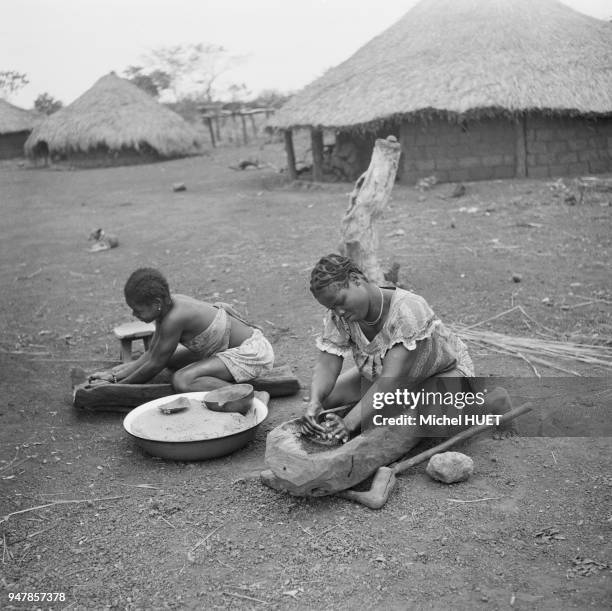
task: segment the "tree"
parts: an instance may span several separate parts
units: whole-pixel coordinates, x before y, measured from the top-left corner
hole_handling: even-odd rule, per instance
[[[230,85],[227,89],[230,95],[230,102],[243,102],[251,94],[247,87],[243,82],[239,84],[234,84]]]
[[[168,75],[170,82],[168,88],[172,90],[177,99],[181,96],[181,92],[195,89],[199,89],[205,101],[212,102],[216,93],[215,89],[218,78],[237,64],[242,58],[230,55],[228,51],[220,45],[203,43],[189,44],[162,47],[152,50],[146,59],[146,63],[153,69],[161,71]]]
[[[64,106],[61,101],[54,98],[49,94],[45,92],[37,96],[34,102],[34,106],[37,111],[46,115],[50,115],[57,111]]]
[[[251,101],[250,105],[257,107],[274,108],[279,108],[284,104],[292,97],[293,93],[284,93],[274,89],[268,89],[260,92],[258,96]]]
[[[5,71],[0,71],[0,98],[8,99],[17,91],[29,83],[29,81],[26,74],[11,70],[7,70]]]
[[[144,68],[140,66],[130,66],[124,70],[124,75],[128,80],[153,97],[158,98],[161,92],[168,89],[172,83],[169,75],[161,70],[153,70],[149,73],[144,72]]]

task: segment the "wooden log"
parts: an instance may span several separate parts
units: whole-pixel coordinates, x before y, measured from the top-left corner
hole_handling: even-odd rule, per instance
[[[323,178],[323,133],[320,129],[311,128],[310,132],[311,138],[311,146],[313,165],[313,182],[322,182]]]
[[[267,435],[265,461],[274,476],[265,480],[266,484],[276,489],[285,491],[298,496],[325,496],[351,487],[366,479],[382,465],[389,464],[402,456],[414,446],[415,440],[407,431],[410,427],[377,427],[355,437],[345,444],[335,446],[323,445],[299,434],[299,420],[292,420],[278,426]]]
[[[206,122],[209,130],[211,141],[212,147],[216,149],[216,139],[213,126],[213,121],[211,117],[206,117]]]
[[[374,224],[381,215],[389,200],[397,172],[401,150],[400,144],[394,136],[390,136],[386,139],[376,139],[369,168],[357,181],[349,199],[349,206],[341,222],[341,237],[340,252],[352,260],[365,274],[370,281],[380,284],[384,282],[384,273],[377,260],[378,236]]]
[[[108,384],[90,385],[86,383],[75,388],[73,395],[73,406],[79,408],[95,409],[99,411],[109,411],[126,412],[140,405],[159,398],[175,394],[172,384]]]
[[[284,137],[284,141],[287,160],[288,173],[291,180],[297,180],[296,160],[295,155],[291,128],[283,131]]]
[[[242,128],[243,142],[245,145],[248,144],[248,136],[247,132],[246,119],[244,114],[240,113]]]
[[[146,402],[162,397],[177,394],[171,384],[110,384],[90,385],[86,382],[75,386],[73,393],[73,407],[93,409],[100,411],[115,411],[124,413]],[[276,367],[267,374],[249,382],[256,391],[266,391],[273,397],[289,396],[297,393],[301,387],[299,381],[292,373],[288,366]],[[76,381],[74,375],[72,381]]]
[[[515,124],[516,128],[516,177],[521,178],[527,177],[528,170],[527,169],[527,155],[526,132],[526,118],[522,113],[517,119]]]

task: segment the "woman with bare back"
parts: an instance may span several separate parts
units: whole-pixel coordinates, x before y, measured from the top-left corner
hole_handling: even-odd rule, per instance
[[[245,320],[227,304],[212,304],[179,294],[171,294],[166,279],[157,269],[141,268],[131,274],[124,287],[125,300],[136,318],[144,322],[155,322],[155,331],[149,348],[139,359],[90,375],[90,384],[109,383],[140,384],[148,382],[165,368],[173,371],[172,385],[177,392],[208,391],[233,383],[247,382],[270,371],[274,362],[273,348],[260,329]]]

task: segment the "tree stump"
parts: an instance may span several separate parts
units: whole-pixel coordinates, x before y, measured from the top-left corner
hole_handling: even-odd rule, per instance
[[[349,258],[362,270],[370,281],[379,284],[384,283],[384,275],[377,258],[378,236],[374,223],[381,215],[389,200],[396,176],[402,147],[394,136],[390,136],[386,139],[377,139],[374,148],[368,170],[356,181],[355,186],[349,198],[349,206],[345,213],[341,222],[341,236],[340,253]]]

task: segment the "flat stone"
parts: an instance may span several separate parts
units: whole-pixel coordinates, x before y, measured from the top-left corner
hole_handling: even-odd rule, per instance
[[[435,455],[431,457],[426,468],[427,474],[434,479],[448,484],[467,480],[474,470],[474,465],[473,461],[470,457],[458,452],[443,452]]]

